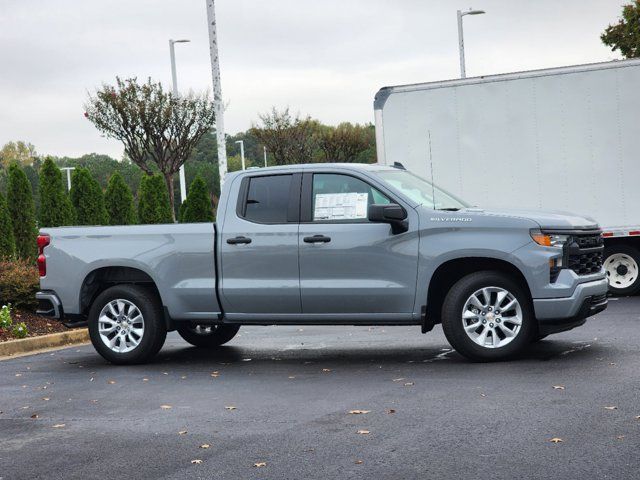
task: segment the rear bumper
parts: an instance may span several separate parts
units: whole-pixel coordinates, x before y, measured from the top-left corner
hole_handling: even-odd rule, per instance
[[[50,290],[36,292],[36,298],[38,301],[38,306],[36,312],[36,314],[58,320],[66,326],[69,327],[77,327],[86,326],[87,323],[84,317],[76,315],[69,315],[65,316],[62,304],[56,293]]]
[[[587,318],[606,309],[608,302],[607,298],[608,282],[606,278],[581,284],[575,288],[574,294],[569,297],[544,299],[533,299],[535,313],[538,320],[540,335],[546,335],[571,329],[584,324]]]

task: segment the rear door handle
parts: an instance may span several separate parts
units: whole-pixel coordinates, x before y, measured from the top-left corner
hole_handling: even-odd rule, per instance
[[[306,243],[327,243],[331,241],[331,238],[323,235],[313,235],[315,236],[305,237],[304,236],[303,241]]]
[[[227,239],[227,243],[232,245],[239,244],[249,244],[253,241],[251,239],[243,236],[237,236],[239,237],[231,238]]]

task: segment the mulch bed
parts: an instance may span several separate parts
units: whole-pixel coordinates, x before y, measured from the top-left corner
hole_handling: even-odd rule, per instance
[[[26,324],[28,331],[27,337],[31,337],[40,336],[52,333],[68,331],[69,329],[56,320],[40,316],[30,312],[17,310],[11,313],[14,324],[21,322]],[[12,335],[10,331],[0,329],[0,342],[16,339]]]

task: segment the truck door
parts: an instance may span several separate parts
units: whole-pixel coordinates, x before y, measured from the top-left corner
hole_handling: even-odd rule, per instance
[[[367,207],[371,204],[392,203],[391,199],[367,182],[365,178],[335,173],[304,173],[301,197],[301,219],[299,235],[300,279],[303,314],[345,314],[344,320],[349,320],[348,314],[365,314],[362,320],[411,318],[414,307],[418,257],[417,215],[411,217],[409,232],[394,235],[389,224],[368,222]]]
[[[237,204],[227,204],[221,236],[221,290],[228,319],[242,318],[242,314],[289,314],[301,312],[299,280],[298,243],[300,185],[302,174],[286,174],[257,175],[244,177],[239,186],[232,186],[228,198],[237,198]]]

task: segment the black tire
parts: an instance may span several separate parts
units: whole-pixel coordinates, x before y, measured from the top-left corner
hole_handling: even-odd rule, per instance
[[[640,288],[640,275],[638,271],[638,266],[640,266],[640,253],[636,248],[623,244],[613,245],[605,247],[603,256],[604,262],[603,262],[609,281],[609,292],[614,295],[621,296],[626,296],[636,294]],[[615,264],[610,262],[615,259],[611,257],[616,254],[625,255],[632,258],[635,263],[635,272],[626,266],[624,267],[628,275],[632,274],[634,279],[632,284],[624,288],[620,288],[616,286],[616,278],[611,276],[611,270],[615,269]]]
[[[222,345],[232,340],[239,330],[240,325],[199,325],[188,322],[179,322],[176,327],[179,334],[183,339],[192,345],[203,348],[214,348]]]
[[[90,309],[88,317],[88,325],[91,341],[94,347],[101,356],[111,363],[124,365],[144,363],[156,355],[162,347],[165,341],[167,332],[161,303],[156,293],[150,289],[136,285],[123,284],[110,287],[97,296]],[[107,306],[110,301],[122,299],[132,303],[139,309],[144,321],[144,329],[137,346],[128,352],[117,352],[108,347],[104,342],[99,332],[99,316],[103,308]]]
[[[524,350],[537,335],[537,325],[529,298],[522,286],[508,275],[501,272],[491,271],[482,271],[467,275],[457,282],[449,291],[445,298],[442,310],[442,325],[446,338],[456,351],[470,360],[480,362],[496,361],[508,359]],[[503,346],[492,348],[482,346],[474,342],[465,331],[462,319],[463,310],[466,302],[475,292],[488,287],[498,287],[506,290],[512,294],[519,303],[522,313],[522,322],[519,330],[513,339]],[[487,327],[482,327],[481,333]]]

